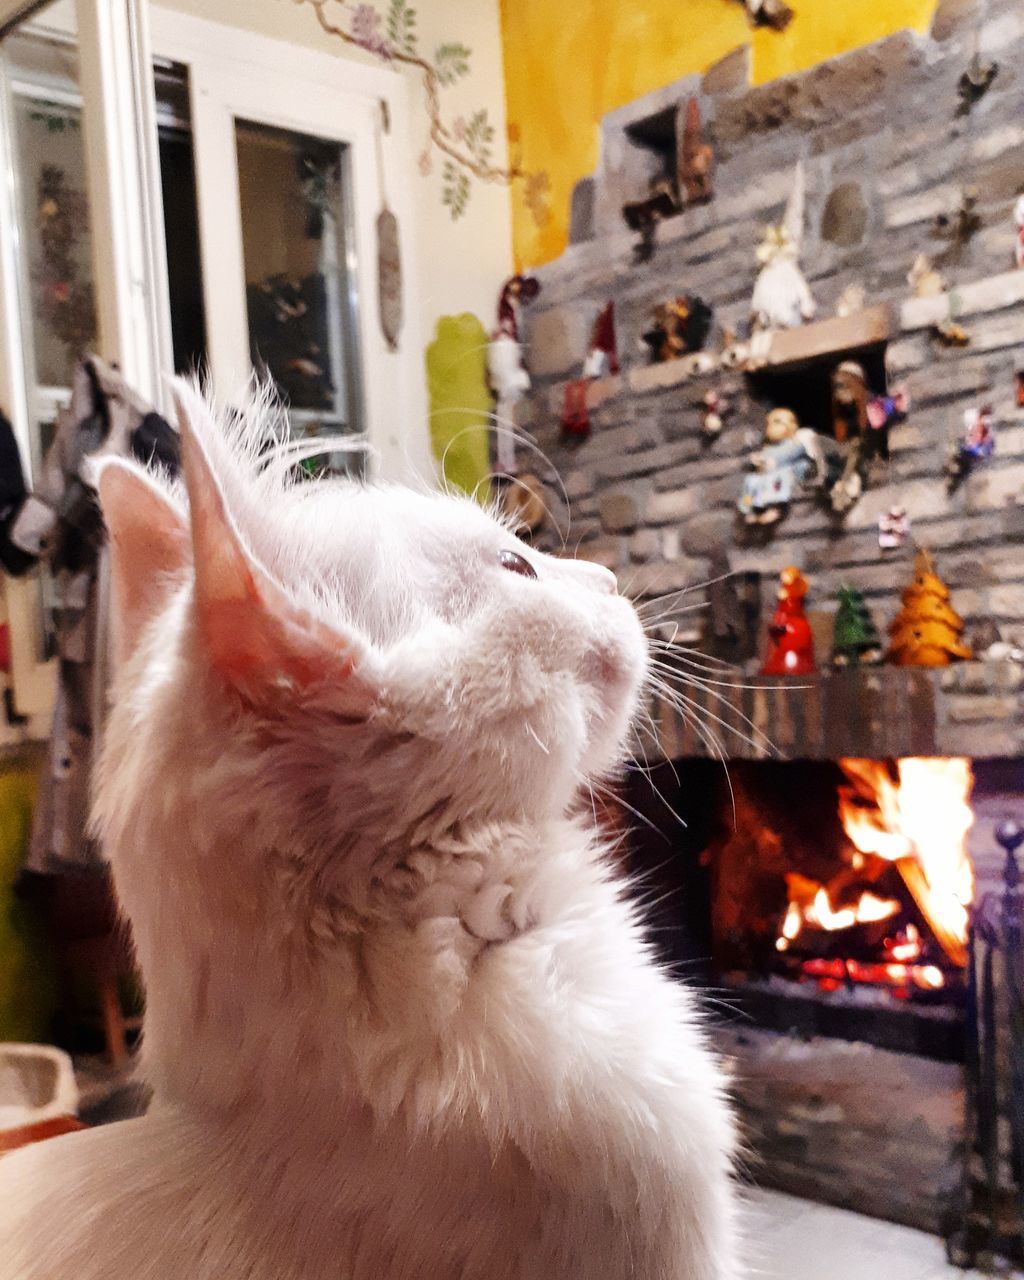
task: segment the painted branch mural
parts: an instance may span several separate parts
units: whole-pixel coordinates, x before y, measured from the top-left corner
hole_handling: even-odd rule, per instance
[[[389,0],[386,9],[365,1],[353,5],[340,0],[295,0],[300,5],[312,8],[323,32],[386,62],[400,64],[418,72],[424,90],[429,127],[427,144],[419,158],[419,168],[424,177],[432,171],[435,151],[441,155],[442,200],[454,221],[464,215],[471,197],[473,180],[510,185],[521,180],[525,185],[527,203],[539,225],[548,215],[546,196],[549,186],[546,174],[528,174],[514,157],[506,167],[493,162],[495,130],[485,107],[447,121],[443,108],[443,90],[470,75],[472,50],[460,41],[444,41],[428,56],[420,50],[417,28],[417,10],[406,0]]]

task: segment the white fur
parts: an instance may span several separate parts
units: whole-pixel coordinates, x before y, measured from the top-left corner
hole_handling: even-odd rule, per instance
[[[591,829],[571,813],[580,784],[618,764],[647,661],[636,615],[600,568],[539,555],[469,501],[329,483],[290,488],[234,455],[207,423],[197,425],[245,547],[293,600],[343,636],[359,639],[371,698],[365,715],[354,714],[350,691],[321,687],[257,711],[212,669],[198,632],[192,571],[184,566],[118,676],[97,799],[97,821],[132,925],[148,996],[143,1067],[156,1092],[146,1118],[42,1143],[0,1160],[0,1278],[8,1280],[730,1280],[736,1273],[731,1180],[733,1124],[688,991],[659,971]],[[507,572],[496,560],[501,548],[518,549],[537,569],[536,581]]]

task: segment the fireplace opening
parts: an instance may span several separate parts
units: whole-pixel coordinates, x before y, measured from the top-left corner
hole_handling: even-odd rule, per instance
[[[975,888],[967,837],[973,822],[971,761],[960,758],[730,763],[728,772],[711,761],[686,761],[658,768],[651,780],[634,776],[627,799],[655,828],[636,822],[631,840],[634,869],[659,905],[654,933],[668,960],[750,1021],[767,1029],[852,1040],[949,1061],[963,1060],[968,914]]]

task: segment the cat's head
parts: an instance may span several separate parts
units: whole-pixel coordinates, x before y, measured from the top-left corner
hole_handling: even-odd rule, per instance
[[[102,465],[97,482],[111,538],[115,641],[119,668],[104,785],[118,791],[120,805],[147,803],[127,782],[144,742],[168,762],[167,770],[223,786],[223,810],[255,828],[275,814],[284,830],[307,823],[322,846],[359,826],[366,837],[392,838],[436,809],[458,823],[550,816],[565,809],[578,787],[619,762],[646,668],[646,642],[632,606],[617,593],[613,574],[592,564],[549,556],[521,543],[500,521],[467,499],[345,482],[293,483],[283,478],[287,469],[240,447],[189,386],[178,387],[185,487],[182,492],[119,460]]]

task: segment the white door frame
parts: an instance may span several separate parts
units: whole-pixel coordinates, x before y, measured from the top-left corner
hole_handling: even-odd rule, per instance
[[[377,478],[432,484],[435,473],[428,439],[422,341],[418,321],[411,149],[409,145],[409,84],[401,73],[293,45],[155,6],[150,13],[153,55],[184,64],[189,68],[206,319],[211,370],[219,395],[230,398],[250,369],[234,119],[241,117],[349,143],[352,164],[362,393],[368,439],[377,457],[370,470]],[[397,353],[389,351],[380,327],[376,266],[377,253],[375,221],[380,208],[377,136],[383,101],[391,129],[379,139],[388,201],[398,217],[402,257],[404,322]]]

